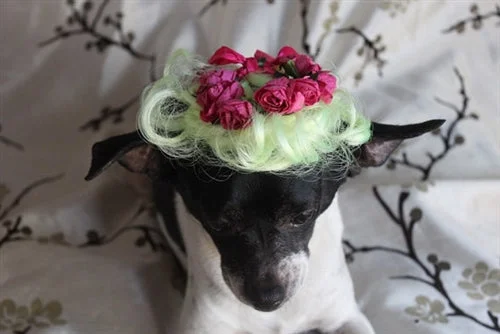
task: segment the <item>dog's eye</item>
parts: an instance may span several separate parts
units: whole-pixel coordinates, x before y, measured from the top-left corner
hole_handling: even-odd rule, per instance
[[[314,214],[315,210],[311,210],[313,209],[309,210],[308,210],[301,212],[294,216],[291,222],[291,225],[295,226],[299,226],[309,222],[312,218]]]
[[[217,233],[227,234],[231,234],[238,233],[242,228],[242,218],[238,213],[234,212],[230,212],[221,216],[216,222],[209,224],[212,230]]]

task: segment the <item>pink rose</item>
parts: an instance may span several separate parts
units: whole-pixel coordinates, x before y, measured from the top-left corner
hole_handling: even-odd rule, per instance
[[[209,64],[221,65],[230,64],[240,64],[244,62],[245,61],[245,57],[237,52],[228,47],[224,46],[223,46],[217,50],[210,58],[208,61]]]
[[[274,79],[268,82],[254,93],[254,99],[265,111],[282,114],[290,114],[300,110],[304,107],[305,99],[304,95],[299,91],[294,91],[292,82],[289,78],[281,77],[283,78]]]
[[[206,122],[214,122],[218,118],[217,111],[219,105],[225,101],[242,97],[244,92],[243,88],[239,82],[235,81],[231,82],[222,82],[199,90],[197,94],[197,102],[202,108],[200,115],[201,119]]]
[[[317,82],[311,79],[307,78],[296,79],[292,80],[293,90],[303,95],[305,100],[305,106],[313,105],[319,101],[320,97],[320,90],[319,86]]]
[[[220,69],[222,70],[218,70],[207,72],[206,72],[200,75],[199,82],[200,80],[200,86],[209,86],[218,84],[224,82],[231,82],[235,80],[236,76],[236,72],[231,70]]]
[[[237,74],[239,78],[243,78],[244,77],[250,73],[256,72],[259,69],[257,60],[253,57],[250,58],[246,58],[242,66],[242,67],[237,70]]]
[[[317,79],[320,91],[320,97],[323,102],[327,104],[331,103],[331,101],[333,97],[333,93],[337,87],[337,81],[336,77],[325,71],[323,71],[318,74]]]
[[[281,65],[288,62],[290,60],[295,60],[299,55],[296,51],[296,50],[289,46],[285,46],[280,49],[276,58],[273,63],[275,65]]]
[[[236,99],[232,99],[220,104],[217,111],[221,125],[224,129],[233,130],[237,129],[241,129],[249,125],[250,123],[253,110],[251,103],[247,101],[243,100]]]
[[[295,60],[295,66],[298,72],[301,77],[309,75],[315,73],[319,72],[322,68],[312,60],[309,56],[305,55],[298,55]]]
[[[268,54],[262,51],[258,50],[254,53],[254,57],[257,61],[258,66],[260,71],[265,73],[274,74],[275,70],[273,67],[273,63],[275,60],[275,58]]]
[[[285,57],[289,59],[293,59],[297,56],[299,55],[295,49],[289,46],[283,46],[278,52],[277,58],[284,57]]]
[[[268,54],[260,50],[257,50],[254,55],[254,59],[255,57],[259,63],[269,62],[273,62],[275,59],[275,58]]]

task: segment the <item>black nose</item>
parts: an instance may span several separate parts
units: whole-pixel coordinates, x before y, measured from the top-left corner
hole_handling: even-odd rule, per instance
[[[285,297],[285,291],[284,287],[280,285],[274,279],[268,278],[264,278],[266,279],[256,280],[252,282],[248,282],[245,284],[245,288],[247,296],[254,308],[260,311],[267,312],[273,311],[277,309],[283,302]]]

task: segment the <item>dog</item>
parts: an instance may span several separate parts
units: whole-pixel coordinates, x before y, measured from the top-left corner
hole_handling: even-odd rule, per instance
[[[113,137],[97,143],[92,147],[92,161],[86,180],[91,180],[116,161],[130,171],[147,175],[152,180],[154,201],[158,210],[160,223],[174,252],[187,271],[188,277],[185,298],[179,323],[175,329],[167,332],[178,334],[291,334],[308,333],[337,334],[375,334],[371,324],[356,304],[352,282],[345,260],[342,245],[343,226],[336,196],[337,190],[349,177],[353,177],[363,168],[381,166],[403,140],[416,137],[441,127],[443,120],[431,120],[423,123],[404,125],[390,125],[372,122],[372,136],[369,142],[352,150],[355,160],[348,172],[343,174],[325,169],[316,178],[281,176],[265,173],[244,173],[207,166],[199,161],[193,163],[168,158],[160,150],[144,141],[137,131]]]

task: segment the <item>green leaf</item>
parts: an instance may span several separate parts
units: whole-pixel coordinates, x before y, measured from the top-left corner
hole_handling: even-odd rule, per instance
[[[430,302],[429,298],[425,296],[421,295],[420,295],[418,296],[417,296],[415,300],[416,300],[417,304],[422,305],[428,305]]]
[[[437,300],[436,300],[432,302],[431,305],[430,309],[432,313],[440,313],[445,309],[444,305],[441,301]]]
[[[422,191],[422,192],[426,192],[428,191],[428,187],[427,183],[423,182],[419,182],[415,184],[416,189]]]
[[[329,18],[327,19],[323,22],[323,26],[324,30],[330,30],[332,26],[335,22],[335,19],[333,18]]]
[[[429,315],[422,317],[421,319],[428,323],[433,324],[436,322],[436,317],[433,315],[429,314]]]
[[[439,268],[442,270],[446,271],[451,269],[451,266],[449,262],[445,261],[442,261],[438,263],[437,266]]]
[[[477,272],[487,272],[488,270],[489,269],[487,264],[483,262],[478,262],[475,267]]]
[[[417,307],[408,307],[404,309],[406,313],[417,317],[421,317],[423,315],[423,311]]]
[[[500,282],[500,270],[498,269],[494,269],[489,273],[488,278],[488,279],[498,281]]]
[[[467,268],[462,272],[462,276],[465,278],[467,278],[472,274],[473,270],[469,268]]]
[[[484,299],[484,297],[481,293],[475,292],[469,292],[468,291],[467,296],[470,298],[474,300],[480,300]]]
[[[47,304],[45,308],[47,319],[52,322],[60,316],[62,312],[62,306],[60,302],[56,301],[52,301]]]
[[[290,60],[286,63],[281,65],[283,69],[285,72],[285,74],[294,78],[298,78],[299,76],[299,74],[295,66],[295,62],[292,60]]]
[[[484,294],[491,297],[498,296],[496,295],[500,294],[500,285],[496,282],[490,282],[486,283],[481,286],[481,290],[483,293]]]
[[[422,217],[422,210],[419,208],[413,208],[410,213],[410,215],[411,219],[415,221],[419,221]]]
[[[6,316],[15,316],[17,308],[15,303],[13,300],[9,299],[4,299],[0,304],[0,318],[4,318]]]
[[[429,262],[434,264],[437,263],[438,259],[437,255],[433,254],[429,254],[427,258],[427,259]]]
[[[468,290],[476,290],[476,286],[473,284],[469,282],[465,281],[460,281],[457,285],[463,289]]]
[[[486,273],[484,272],[476,272],[472,277],[472,282],[477,285],[480,284],[486,280]]]
[[[492,299],[487,302],[488,309],[493,313],[498,314],[500,314],[500,301],[498,300]]]
[[[268,82],[273,79],[273,77],[267,74],[263,74],[251,73],[246,76],[246,80],[252,85],[259,88],[263,86]]]
[[[240,82],[240,83],[244,90],[245,97],[250,100],[251,99],[253,98],[254,92],[249,82],[245,80],[244,80]]]
[[[445,315],[439,314],[437,318],[437,321],[441,323],[448,323],[448,319]]]
[[[39,298],[37,298],[33,300],[31,304],[31,316],[34,317],[38,316],[38,315],[42,314],[43,305],[41,299]]]

